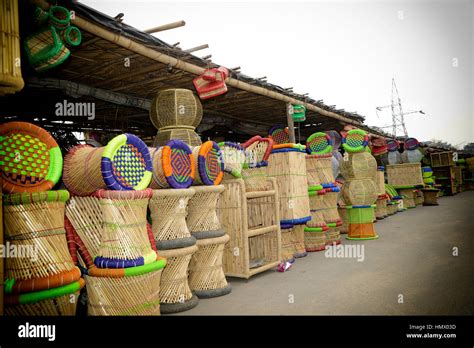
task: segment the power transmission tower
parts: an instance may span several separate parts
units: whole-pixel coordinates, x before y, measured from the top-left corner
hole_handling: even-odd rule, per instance
[[[380,119],[379,112],[387,108],[391,108],[392,116],[392,125],[380,127],[378,128],[392,128],[392,134],[393,138],[397,138],[397,131],[402,132],[407,139],[408,135],[405,123],[405,116],[411,114],[419,113],[424,115],[425,113],[421,110],[415,110],[404,112],[402,106],[397,87],[394,78],[392,78],[392,87],[391,104],[384,106],[376,107],[376,113],[378,118]]]

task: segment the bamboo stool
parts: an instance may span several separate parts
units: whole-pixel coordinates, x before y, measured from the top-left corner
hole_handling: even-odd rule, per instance
[[[88,299],[88,315],[95,316],[126,316],[149,315],[160,315],[160,281],[163,269],[166,264],[166,259],[156,256],[153,262],[143,265],[129,268],[111,269],[102,269],[94,267],[88,270],[88,275],[86,275]]]
[[[288,262],[292,262],[296,259],[295,258],[296,247],[294,243],[294,239],[292,235],[292,230],[293,226],[281,226],[281,261]]]
[[[165,314],[181,312],[194,308],[198,304],[198,300],[197,296],[192,294],[188,281],[188,267],[192,256],[199,248],[195,245],[187,247],[167,250],[160,250],[160,256],[165,257],[167,260],[168,265],[163,271],[160,284],[160,293],[161,313]]]
[[[338,210],[338,212],[342,222],[342,224],[340,227],[340,233],[343,234],[347,234],[348,230],[348,221],[347,212],[345,206],[343,206],[339,205]]]
[[[415,189],[413,188],[408,188],[404,189],[398,189],[400,196],[404,197],[403,198],[403,204],[404,208],[410,209],[416,207],[415,196]]]
[[[326,234],[328,227],[327,226],[323,227],[310,227],[306,226],[304,229],[304,236],[305,250],[308,252],[312,252],[325,250],[326,243],[327,239]]]
[[[385,195],[380,195],[377,199],[376,203],[375,214],[376,219],[379,220],[383,219],[388,216],[387,207],[387,202],[388,200],[386,195],[384,194]]]
[[[225,295],[231,293],[231,285],[227,283],[222,266],[222,259],[225,245],[230,239],[228,234],[220,237],[214,238],[198,239],[197,244],[198,250],[193,255],[189,267],[189,285],[192,291],[200,298],[211,298]]]
[[[223,236],[225,233],[222,228],[217,213],[217,206],[219,198],[225,188],[222,184],[217,186],[194,186],[195,193],[190,200],[188,204],[188,215],[186,221],[191,235],[198,239],[218,237]]]
[[[151,214],[153,234],[159,250],[180,248],[192,246],[196,243],[196,239],[191,235],[186,222],[187,210],[189,206],[190,200],[194,195],[196,191],[193,187],[186,189],[170,189],[154,190],[149,203],[149,207]]]
[[[291,234],[292,243],[294,247],[294,256],[295,258],[299,258],[307,256],[306,248],[305,247],[305,225],[294,225],[292,229]]]
[[[195,173],[196,171],[195,179],[193,183],[195,185],[219,185],[223,179],[224,171],[224,164],[221,151],[216,142],[208,141],[201,145],[193,148],[192,151],[195,161],[194,162],[196,166]]]
[[[306,155],[307,180],[310,190],[316,186],[323,184],[329,183],[333,183],[335,180],[334,175],[332,169],[332,156],[331,152],[326,154],[314,154]]]
[[[327,231],[325,232],[326,236],[326,243],[327,245],[331,245],[336,244],[336,245],[341,244],[340,231],[340,227],[335,225],[337,224],[330,224]]]

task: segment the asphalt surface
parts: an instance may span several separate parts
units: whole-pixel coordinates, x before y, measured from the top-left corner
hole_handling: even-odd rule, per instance
[[[350,257],[330,258],[323,252],[309,253],[307,257],[297,259],[292,268],[284,273],[271,270],[245,280],[232,278],[228,279],[233,288],[229,295],[210,299],[201,299],[197,307],[178,315],[459,315],[474,314],[474,191],[467,191],[452,197],[440,197],[438,206],[420,206],[378,221],[375,226],[380,239],[367,241],[351,241],[343,239],[343,245],[364,245],[363,261]]]

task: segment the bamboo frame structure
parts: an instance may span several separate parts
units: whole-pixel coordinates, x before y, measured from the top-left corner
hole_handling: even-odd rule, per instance
[[[272,178],[267,178],[269,189],[268,191],[247,192],[245,183],[243,179],[224,180],[225,189],[218,203],[217,211],[222,227],[230,237],[230,241],[225,246],[223,260],[224,274],[229,277],[247,278],[277,266],[281,259],[281,241],[278,192],[276,188],[276,180]]]
[[[160,250],[160,256],[167,258],[167,266],[163,271],[160,284],[160,292],[161,312],[164,314],[185,311],[194,307],[198,304],[197,297],[193,295],[189,286],[188,277],[188,268],[192,256],[199,248],[195,245],[189,247],[166,250]]]
[[[195,244],[195,238],[191,236],[188,226],[186,222],[187,210],[189,202],[196,192],[194,188],[188,188],[186,189],[170,189],[154,190],[149,203],[149,207],[151,214],[153,233],[158,249],[171,249],[189,246]]]
[[[5,0],[0,3],[0,46],[2,50],[1,54],[2,58],[2,63],[0,66],[0,96],[5,94],[18,92],[24,87],[24,83],[21,72],[20,59],[21,55],[20,48],[19,17],[18,0]]]
[[[197,244],[198,250],[192,256],[189,268],[189,278],[188,278],[190,289],[200,298],[208,298],[226,295],[231,292],[231,286],[227,282],[223,269],[222,262],[223,254],[225,245],[230,239],[229,235],[225,235],[216,238],[198,239]]]

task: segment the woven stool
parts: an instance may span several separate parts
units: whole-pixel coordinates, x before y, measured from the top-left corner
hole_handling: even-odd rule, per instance
[[[328,230],[325,232],[326,236],[326,244],[329,245],[333,245],[334,243],[337,245],[341,243],[340,232],[340,228],[334,225],[337,225],[335,224],[332,224],[328,225]]]
[[[428,206],[435,205],[439,205],[438,201],[437,200],[439,192],[439,190],[437,189],[423,189],[424,200],[423,205]]]
[[[294,259],[294,255],[296,250],[294,243],[294,239],[292,235],[292,227],[285,226],[281,226],[281,243],[282,257],[282,261],[288,261],[293,262],[295,258]]]
[[[307,254],[305,246],[305,240],[304,233],[305,225],[294,225],[291,233],[292,243],[294,247],[294,255],[293,255],[295,258],[299,258],[307,256]]]
[[[220,222],[217,215],[217,206],[218,200],[221,194],[225,189],[223,185],[219,185],[217,186],[197,186],[193,187],[195,191],[194,195],[190,200],[188,204],[188,215],[186,220],[190,234],[198,239],[201,239],[200,235],[204,235],[208,238],[212,236],[222,236],[223,234]]]
[[[160,293],[161,313],[165,314],[185,311],[194,308],[198,303],[198,298],[192,294],[188,281],[188,267],[192,256],[199,248],[195,245],[178,249],[162,250],[159,251],[161,257],[167,258],[167,266],[163,271],[160,284]]]
[[[225,245],[231,238],[227,235],[215,238],[201,239],[197,240],[198,251],[193,254],[189,267],[189,285],[192,291],[200,298],[208,298],[222,296],[231,292],[231,287],[226,280],[222,265],[222,259]]]
[[[171,249],[187,247],[196,244],[195,238],[191,236],[186,221],[187,210],[190,200],[195,194],[195,188],[189,188],[187,189],[170,189],[154,190],[149,203],[149,207],[151,214],[153,233],[158,249]]]
[[[310,227],[306,226],[304,229],[304,238],[305,248],[307,252],[312,252],[325,250],[326,240],[326,232],[328,229],[328,227]]]

